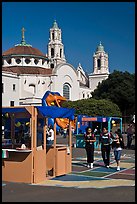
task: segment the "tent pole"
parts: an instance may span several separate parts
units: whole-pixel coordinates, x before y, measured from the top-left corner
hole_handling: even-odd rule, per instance
[[[54,118],[54,141],[53,145],[54,151],[54,163],[53,172],[53,176],[56,177],[56,155],[57,157],[56,152],[56,121]]]

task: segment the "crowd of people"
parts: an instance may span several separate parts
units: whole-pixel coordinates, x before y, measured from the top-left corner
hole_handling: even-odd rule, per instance
[[[96,141],[96,135],[99,135],[98,146],[99,147],[100,146],[101,153],[103,162],[104,162],[104,166],[109,169],[110,161],[110,153],[112,148],[114,152],[114,155],[117,166],[117,169],[119,172],[120,168],[120,162],[122,150],[124,148],[130,149],[131,147],[132,142],[133,138],[133,131],[132,124],[129,124],[127,130],[127,145],[128,146],[124,145],[124,141],[122,133],[120,129],[118,129],[113,133],[111,130],[109,133],[107,127],[104,127],[100,133],[98,126],[93,131],[91,127],[87,127],[86,129],[86,133],[84,135],[85,148],[87,157],[87,167],[89,168],[93,168],[94,158],[94,144]],[[50,125],[46,127],[46,138],[47,142],[46,143],[51,146],[54,142],[54,130],[52,125]],[[30,133],[30,128],[29,123],[26,127],[22,124],[21,124],[18,129],[19,129],[18,134],[18,139],[22,144],[26,143],[24,138],[24,131],[27,126],[27,133],[31,134]],[[37,132],[37,146],[39,146],[43,144],[43,129],[42,125],[40,121],[38,121]],[[68,129],[64,129],[61,132],[61,136],[62,134],[65,139],[68,135]],[[74,127],[72,130],[72,136],[74,133]]]
[[[99,146],[101,146],[101,153],[104,164],[105,167],[108,168],[110,167],[110,153],[112,148],[114,152],[114,155],[117,166],[117,169],[119,172],[120,168],[120,162],[122,150],[124,148],[128,148],[130,150],[133,137],[133,133],[132,124],[130,124],[127,129],[127,147],[124,143],[124,139],[121,131],[119,127],[114,133],[111,130],[109,133],[107,127],[104,127],[102,131],[99,135],[98,147]],[[98,128],[95,128],[94,132],[91,127],[87,127],[86,129],[86,133],[84,135],[85,147],[87,158],[87,167],[89,168],[93,168],[94,156],[94,144],[96,141],[96,134],[98,130]]]

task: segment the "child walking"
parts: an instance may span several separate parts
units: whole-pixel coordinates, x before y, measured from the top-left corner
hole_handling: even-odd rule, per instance
[[[96,137],[95,136],[92,132],[92,130],[89,126],[88,128],[87,126],[86,133],[84,136],[85,143],[85,147],[87,155],[87,167],[89,168],[93,168],[94,156],[94,142],[96,141]]]

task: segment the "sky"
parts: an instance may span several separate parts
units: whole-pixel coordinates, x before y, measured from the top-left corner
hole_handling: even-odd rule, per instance
[[[55,19],[58,25],[58,26],[62,31],[62,42],[64,45],[65,55],[67,62],[77,68],[80,63],[85,72],[89,74],[93,72],[93,55],[100,41],[104,47],[105,52],[107,52],[109,57],[109,70],[111,74],[115,70],[124,72],[127,71],[131,73],[135,73],[135,2],[2,2],[2,53],[17,44],[21,42],[21,30],[23,26],[25,29],[25,37],[26,43],[31,44],[35,48],[39,49],[43,54],[47,54],[47,46],[49,42],[49,32],[53,25]]]

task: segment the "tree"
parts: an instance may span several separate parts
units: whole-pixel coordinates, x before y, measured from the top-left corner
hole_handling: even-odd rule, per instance
[[[107,79],[102,81],[102,83],[99,83],[96,89],[90,94],[92,94],[92,98],[97,99],[108,99],[112,101],[114,103],[118,105],[122,113],[122,115],[128,115],[133,116],[133,114],[135,111],[135,74],[130,74],[128,71],[124,72],[113,70],[115,71],[111,74],[109,76]]]
[[[121,113],[119,107],[115,104],[109,100],[105,100],[103,99],[99,100],[95,99],[81,99],[83,100],[71,101],[65,102],[61,105],[64,107],[71,108],[75,108],[76,112],[75,111],[76,115],[77,115],[81,114],[91,116],[112,116],[121,117]]]

